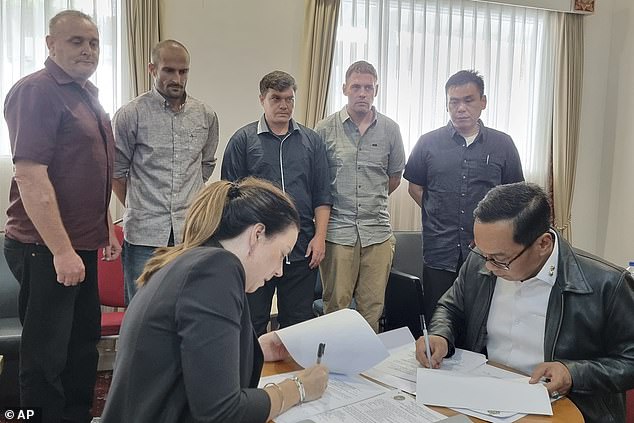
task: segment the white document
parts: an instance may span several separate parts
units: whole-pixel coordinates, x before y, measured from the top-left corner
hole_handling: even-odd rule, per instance
[[[411,381],[397,377],[380,370],[376,367],[364,371],[363,375],[393,388],[396,388],[408,393],[415,395],[416,389],[415,381]],[[412,334],[408,327],[403,327],[386,332],[381,333],[377,335],[388,350],[391,355],[397,351],[402,347],[409,345],[415,342]]]
[[[444,419],[447,417],[418,403],[410,396],[397,390],[394,390],[351,405],[317,415],[301,423],[339,423],[343,422],[350,423],[421,423],[436,422]]]
[[[468,372],[468,374],[474,376],[491,377],[499,379],[512,380],[520,382],[528,382],[530,379],[530,377],[526,376],[507,370],[500,368],[487,364],[483,365],[485,366],[481,366]]]
[[[292,408],[275,419],[276,423],[289,423],[301,421],[308,419],[315,415],[360,401],[385,393],[388,389],[369,381],[358,375],[352,375],[330,374],[328,386],[322,397],[318,400],[307,402]],[[293,372],[261,378],[259,386],[262,389],[266,383],[278,383],[296,373],[297,372]]]
[[[500,415],[496,415],[485,413],[479,412],[474,410],[466,409],[454,408],[450,408],[455,411],[464,415],[468,415],[486,421],[493,423],[511,423],[522,418],[528,414],[518,413],[500,413]]]
[[[508,412],[504,412],[489,410],[473,410],[462,408],[452,407],[452,409],[462,414],[468,415],[494,423],[511,423],[527,415],[523,413]],[[527,383],[531,379],[526,376],[522,376],[510,371],[495,367],[488,364],[485,364],[465,374],[465,375],[490,377],[518,382],[519,383]]]
[[[482,354],[458,348],[456,348],[453,356],[449,358],[443,359],[440,368],[443,370],[458,372],[469,372],[483,365],[487,362],[486,356]]]
[[[409,381],[416,382],[416,373],[419,368],[423,368],[421,364],[417,361],[415,354],[415,342],[390,352],[390,356],[385,360],[377,365],[374,370],[392,375]],[[484,355],[461,349],[456,349],[455,355],[450,358],[444,359],[441,365],[441,369],[456,372],[469,372],[485,364],[487,360]]]
[[[503,380],[495,378],[464,375],[453,373],[447,371],[419,368],[417,375],[417,402],[421,404],[465,408],[476,410],[493,410],[501,412],[507,412],[552,415],[552,409],[548,392],[542,384],[519,383],[511,380]]]
[[[322,358],[322,364],[328,367],[331,373],[357,374],[374,366],[389,355],[384,345],[366,321],[356,310],[343,309],[338,311],[282,329],[276,332],[294,360],[304,368],[312,366],[316,363],[318,346],[321,342],[326,344],[325,352]]]
[[[378,370],[376,368],[369,369],[362,373],[365,376],[380,383],[384,384],[393,388],[396,388],[413,395],[416,395],[416,382],[411,381],[394,376]]]
[[[379,338],[390,352],[403,346],[416,342],[411,332],[407,326],[400,328],[377,334]]]

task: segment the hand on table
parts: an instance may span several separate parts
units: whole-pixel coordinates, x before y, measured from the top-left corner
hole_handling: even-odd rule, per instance
[[[569,392],[572,386],[572,377],[567,367],[562,362],[546,362],[538,365],[534,370],[531,376],[529,383],[533,384],[538,383],[546,379],[545,387],[546,387],[550,395],[554,398],[565,395]]]

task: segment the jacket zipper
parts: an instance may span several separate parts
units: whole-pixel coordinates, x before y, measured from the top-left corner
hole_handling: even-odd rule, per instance
[[[281,181],[281,187],[283,192],[286,193],[285,186],[284,172],[283,161],[283,144],[286,139],[290,136],[290,132],[280,141],[279,154],[280,169]],[[290,266],[290,260],[287,254],[285,257],[285,263]]]
[[[561,311],[560,313],[558,325],[555,337],[553,343],[551,353],[551,358],[550,356],[551,361],[554,361],[554,354],[560,331],[563,319],[565,302],[564,304],[564,293],[562,290],[561,295]]]

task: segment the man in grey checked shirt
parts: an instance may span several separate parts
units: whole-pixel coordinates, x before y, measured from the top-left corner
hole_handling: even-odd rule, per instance
[[[357,310],[368,322],[374,330],[378,332],[378,322],[383,310],[385,290],[393,257],[395,242],[391,229],[387,207],[388,197],[400,184],[402,171],[405,165],[405,154],[399,127],[394,121],[379,113],[372,105],[378,89],[376,70],[369,62],[359,61],[350,66],[346,73],[346,81],[342,89],[348,100],[347,105],[340,111],[329,116],[317,124],[315,130],[326,141],[329,165],[331,170],[333,203],[327,232],[325,257],[320,266],[323,288],[324,312],[329,313],[349,306],[354,296]]]
[[[113,190],[121,202],[125,205],[124,228],[123,264],[127,304],[136,292],[136,280],[142,272],[146,262],[157,247],[172,245],[181,241],[185,214],[191,200],[212,174],[216,162],[215,154],[218,143],[218,120],[216,114],[210,107],[187,94],[185,90],[189,71],[190,57],[185,45],[173,40],[166,40],[157,44],[152,51],[152,62],[147,66],[154,80],[153,88],[125,105],[115,114],[113,122],[116,145],[116,151]]]

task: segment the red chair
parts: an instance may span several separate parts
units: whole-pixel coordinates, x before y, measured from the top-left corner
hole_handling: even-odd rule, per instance
[[[102,261],[103,253],[101,248],[98,254],[98,286],[101,305],[110,307],[125,308],[126,306],[124,299],[124,282],[122,262],[120,257],[113,261]],[[124,311],[113,311],[111,312],[102,312],[101,329],[101,333],[102,337],[114,337],[118,336],[124,315]],[[115,231],[120,243],[123,244],[123,230],[121,226],[115,224]]]
[[[627,414],[626,421],[628,423],[634,423],[634,389],[633,389],[626,392],[627,399],[626,400],[626,410]]]

